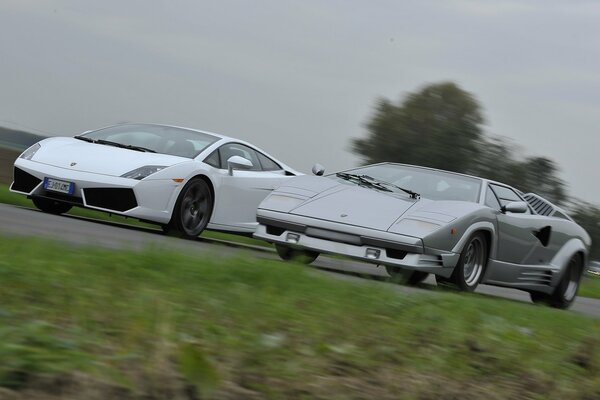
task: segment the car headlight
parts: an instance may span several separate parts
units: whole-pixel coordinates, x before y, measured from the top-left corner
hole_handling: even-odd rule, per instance
[[[440,228],[442,225],[431,222],[409,218],[405,218],[400,221],[392,228],[395,233],[400,233],[408,235],[421,237],[430,233]]]
[[[145,166],[132,170],[120,176],[122,177],[132,179],[141,180],[167,167],[164,166],[148,165],[150,166]]]
[[[35,144],[31,146],[21,154],[19,158],[29,160],[33,159],[32,158],[35,154],[41,147],[42,146],[38,143]]]
[[[276,193],[269,196],[262,202],[259,208],[273,210],[273,211],[288,212],[305,202],[308,198],[307,197],[291,195]]]

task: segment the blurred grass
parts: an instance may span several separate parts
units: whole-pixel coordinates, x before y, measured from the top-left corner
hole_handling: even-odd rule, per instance
[[[589,274],[585,274],[581,282],[581,286],[578,295],[580,296],[594,298],[600,298],[600,276],[594,276]]]
[[[62,376],[77,380],[104,382],[141,398],[184,398],[191,391],[205,397],[234,398],[393,398],[424,399],[447,398],[480,399],[521,398],[596,398],[600,393],[600,321],[574,313],[471,294],[428,292],[408,294],[391,285],[336,279],[299,265],[260,259],[244,254],[227,257],[202,252],[182,253],[153,247],[141,252],[78,247],[35,239],[0,237],[0,385],[19,391],[42,377]]]
[[[158,225],[145,223],[133,218],[128,218],[118,215],[77,207],[73,207],[67,214],[77,216],[95,219],[105,221],[110,221],[116,223],[156,229],[160,229]],[[245,244],[264,247],[271,247],[271,245],[263,241],[254,239],[251,237],[215,231],[206,230],[199,236],[207,238],[230,241]],[[29,208],[35,208],[31,200],[20,194],[9,192],[10,185],[0,184],[0,203],[11,204]]]

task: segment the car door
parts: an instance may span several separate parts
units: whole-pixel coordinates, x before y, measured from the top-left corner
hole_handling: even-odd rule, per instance
[[[528,265],[548,265],[553,253],[549,246],[552,233],[552,227],[547,217],[534,214],[529,210],[527,213],[515,213],[505,212],[497,215],[498,226],[497,259],[511,264]],[[488,190],[492,192],[501,206],[516,201],[524,201],[513,189],[503,185],[489,184]]]
[[[285,172],[278,163],[256,150],[246,145],[239,143],[226,143],[209,156],[205,161],[214,166],[218,165],[219,173],[217,179],[215,191],[215,203],[211,223],[225,229],[229,228],[237,230],[254,231],[256,224],[256,211],[260,203],[268,194],[282,183],[287,177]],[[240,156],[252,162],[252,167],[245,170],[235,169],[229,176],[227,161],[231,156]]]

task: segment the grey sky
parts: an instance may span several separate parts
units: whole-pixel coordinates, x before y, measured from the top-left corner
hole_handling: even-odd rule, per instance
[[[317,160],[331,171],[355,165],[360,161],[348,151],[350,138],[366,134],[364,127],[378,95],[396,100],[426,83],[451,79],[475,95],[485,108],[487,132],[512,138],[527,155],[545,155],[559,163],[572,195],[600,204],[597,172],[600,137],[597,133],[600,105],[600,1],[501,1],[497,0],[395,1],[176,1],[120,0],[86,1],[1,0],[0,9],[0,125],[38,129],[47,133],[72,135],[85,130],[124,121],[168,123],[219,132],[251,141],[305,173]]]

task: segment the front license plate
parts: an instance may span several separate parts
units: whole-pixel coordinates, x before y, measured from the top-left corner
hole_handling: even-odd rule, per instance
[[[74,183],[68,182],[46,177],[43,184],[44,189],[48,190],[62,193],[72,195],[74,191]]]

